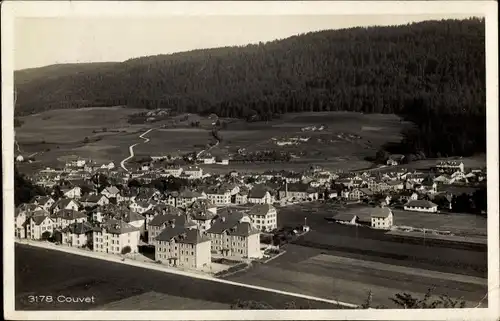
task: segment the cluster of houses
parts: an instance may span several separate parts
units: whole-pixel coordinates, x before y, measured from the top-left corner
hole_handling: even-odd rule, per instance
[[[160,166],[151,163],[130,174],[114,167],[113,163],[101,165],[79,159],[70,162],[61,170],[46,168],[33,177],[33,183],[48,187],[59,187],[60,195],[38,196],[26,204],[22,204],[16,209],[15,222],[16,237],[37,240],[51,237],[64,244],[80,247],[85,246],[97,252],[119,254],[124,252],[124,248],[133,253],[138,252],[140,246],[155,246],[156,261],[169,265],[202,268],[208,266],[214,256],[242,259],[261,257],[260,233],[274,231],[278,226],[277,206],[320,200],[336,199],[355,203],[368,202],[367,212],[360,211],[356,214],[340,213],[335,219],[340,222],[351,223],[363,220],[373,228],[390,229],[393,223],[392,205],[400,203],[404,210],[432,213],[439,212],[438,205],[432,202],[435,196],[447,193],[439,190],[447,184],[466,184],[471,181],[480,182],[486,179],[484,170],[473,170],[466,173],[461,164],[454,170],[433,175],[419,172],[410,172],[403,169],[386,173],[364,172],[354,173],[332,172],[313,167],[303,172],[269,171],[257,174],[241,174],[235,171],[225,175],[208,175],[200,167]],[[169,177],[185,178],[189,182],[196,180],[197,184],[175,190],[161,191],[149,185],[153,180]],[[111,184],[102,189],[94,177],[99,174],[105,175]],[[141,187],[127,187],[131,179],[142,183]],[[451,198],[447,197],[450,203],[446,208],[451,209]],[[448,169],[455,164],[443,164]]]

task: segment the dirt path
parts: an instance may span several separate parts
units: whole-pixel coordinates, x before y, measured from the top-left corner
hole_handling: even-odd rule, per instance
[[[137,145],[142,143],[140,142],[129,146],[129,150],[130,156],[121,161],[120,165],[125,171],[129,172],[129,170],[125,167],[125,163],[130,159],[134,157],[134,153],[133,148]],[[152,128],[148,130],[140,135],[138,137],[144,139],[144,144],[149,142],[150,140],[150,139],[143,136],[157,128]]]

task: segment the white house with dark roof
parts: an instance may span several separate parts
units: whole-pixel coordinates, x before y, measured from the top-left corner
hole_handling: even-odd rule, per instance
[[[127,246],[131,248],[131,253],[138,253],[138,245],[140,237],[140,233],[139,229],[123,221],[110,219],[100,226],[94,228],[93,235],[93,243],[94,251],[99,252],[117,254],[121,254],[122,250]]]
[[[120,191],[117,187],[113,186],[109,186],[102,190],[101,194],[108,198],[117,198],[118,194],[119,196]]]
[[[109,199],[104,195],[101,194],[97,195],[87,195],[83,197],[80,199],[80,203],[85,207],[102,206],[109,204]]]
[[[262,231],[269,232],[277,228],[277,211],[275,207],[269,204],[255,204],[249,209],[248,214],[254,225],[257,229]]]
[[[76,211],[78,210],[80,206],[79,202],[76,201],[72,199],[61,199],[54,203],[54,204],[52,208],[52,212],[57,212],[57,211],[65,209],[66,210],[72,210]]]
[[[133,201],[129,206],[130,210],[131,210],[134,212],[142,214],[143,213],[153,208],[156,204],[155,202],[139,201],[135,200],[137,201]]]
[[[411,200],[406,204],[404,206],[404,210],[409,211],[425,212],[430,213],[436,213],[438,210],[438,205],[430,201],[424,200]]]
[[[452,172],[459,171],[464,172],[465,168],[463,162],[455,161],[441,161],[436,164],[436,169],[441,172]]]
[[[51,234],[48,235],[52,235],[54,226],[54,222],[49,216],[43,215],[35,215],[28,218],[24,224],[26,233],[26,238],[31,239],[38,240],[42,239],[42,235],[47,232]]]
[[[81,188],[77,186],[72,186],[74,187],[65,188],[61,188],[62,194],[63,192],[64,197],[74,199],[79,199],[81,196]]]
[[[155,216],[147,225],[148,237],[148,243],[152,245],[156,245],[156,237],[168,226],[176,225],[178,227],[188,228],[187,227],[191,226],[191,225],[187,216],[185,213],[166,213]]]
[[[192,166],[194,167],[189,167],[185,169],[184,168],[183,174],[185,174],[186,175],[188,179],[201,179],[203,176],[203,171],[201,168]]]
[[[250,190],[250,191],[247,197],[247,199],[248,203],[257,204],[271,204],[275,201],[274,200],[272,196],[271,193],[262,187],[255,187]]]
[[[54,212],[51,216],[51,218],[54,224],[54,228],[64,228],[69,225],[73,223],[82,223],[87,221],[87,216],[85,213],[73,210],[68,210],[65,209]]]
[[[218,205],[227,205],[231,204],[231,190],[227,188],[221,187],[216,187],[218,188],[213,188],[209,189],[206,191],[207,199],[211,201],[213,204]]]
[[[260,250],[260,231],[255,228],[249,216],[241,212],[229,212],[218,216],[217,218],[213,220],[211,228],[206,232],[212,241],[211,246],[213,252],[225,257],[242,258],[259,258],[263,255]]]
[[[86,222],[80,223],[73,223],[67,226],[61,231],[62,235],[62,244],[68,245],[74,247],[82,247],[88,244],[88,240],[92,240],[93,227],[90,223]]]
[[[48,196],[35,196],[33,199],[32,203],[40,206],[44,209],[48,211],[52,207],[55,202],[55,201],[52,197]]]
[[[393,224],[393,214],[389,207],[377,207],[373,209],[372,208],[371,217],[371,227],[376,229],[380,229],[389,230],[392,228]]]
[[[248,196],[249,192],[245,190],[240,190],[240,192],[235,195],[235,204],[244,204],[248,203]]]

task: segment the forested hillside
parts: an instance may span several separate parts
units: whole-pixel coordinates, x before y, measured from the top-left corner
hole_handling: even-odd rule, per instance
[[[176,110],[197,113],[215,113],[223,117],[238,117],[257,120],[269,119],[283,113],[305,111],[355,111],[369,113],[394,113],[402,115],[416,124],[416,129],[405,134],[405,144],[391,147],[395,151],[404,153],[420,150],[429,155],[466,155],[485,150],[485,35],[483,19],[432,21],[402,26],[362,28],[309,33],[263,44],[202,50],[132,59],[118,64],[97,65],[92,69],[87,65],[80,71],[29,81],[29,74],[23,74],[22,83],[16,79],[18,95],[17,114],[26,114],[50,109],[121,105],[150,108],[172,108]]]

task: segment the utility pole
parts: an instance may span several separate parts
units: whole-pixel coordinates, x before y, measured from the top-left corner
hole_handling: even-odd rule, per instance
[[[426,239],[426,230],[424,227],[423,232],[423,237],[424,235],[423,240],[424,247],[426,244],[425,245]]]

